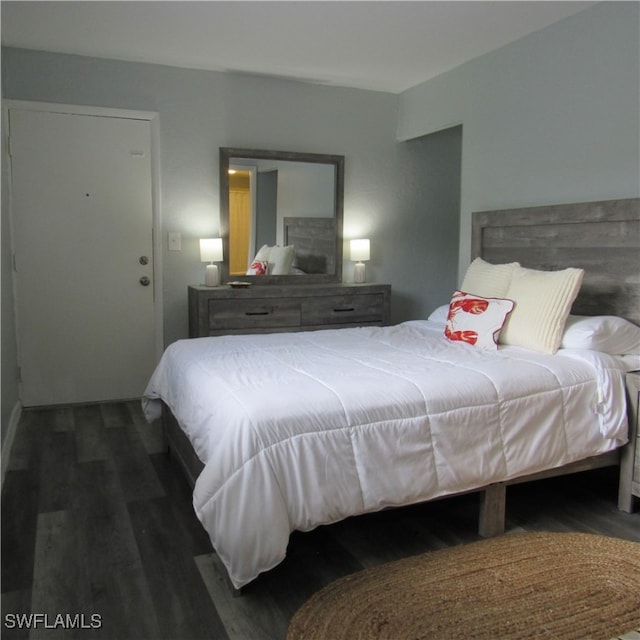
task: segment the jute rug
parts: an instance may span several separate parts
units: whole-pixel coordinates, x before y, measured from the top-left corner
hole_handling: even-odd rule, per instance
[[[289,626],[287,640],[407,640],[422,639],[509,640],[541,638],[559,640],[609,639],[640,627],[640,543],[581,533],[517,533],[424,554],[373,568],[339,579],[311,597],[295,614]]]

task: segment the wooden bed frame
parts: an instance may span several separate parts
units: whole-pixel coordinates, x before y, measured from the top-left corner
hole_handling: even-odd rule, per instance
[[[491,263],[518,261],[524,267],[549,270],[562,269],[570,266],[584,268],[585,275],[581,291],[572,309],[573,313],[585,315],[619,315],[640,325],[640,270],[638,260],[640,253],[640,198],[473,213],[472,222],[472,258],[479,256]],[[515,484],[610,466],[621,466],[618,507],[629,512],[632,504],[631,485],[632,446],[635,439],[635,420],[631,422],[630,444],[620,449],[564,466],[475,489],[480,495],[479,533],[484,537],[497,535],[505,531],[506,487]],[[203,467],[169,409],[164,407],[163,422],[169,448],[184,469],[192,486]]]

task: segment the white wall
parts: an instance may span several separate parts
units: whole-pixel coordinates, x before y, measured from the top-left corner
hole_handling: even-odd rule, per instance
[[[335,209],[335,168],[331,165],[321,165],[290,162],[279,164],[278,179],[278,214],[283,217],[290,216],[313,217],[333,217]],[[283,227],[279,225],[279,231]]]
[[[464,126],[461,189],[460,275],[466,269],[470,255],[470,218],[473,211],[548,204],[635,197],[640,194],[640,55],[639,26],[640,4],[635,2],[604,2],[451,71],[406,92],[399,99],[398,139],[405,140],[441,129],[457,122]]]

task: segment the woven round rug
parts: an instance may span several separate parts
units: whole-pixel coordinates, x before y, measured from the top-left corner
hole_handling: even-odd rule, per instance
[[[440,639],[509,640],[543,638],[549,640],[605,640],[640,628],[640,543],[590,534],[572,533],[517,533],[427,553],[382,565],[341,578],[312,596],[296,613],[290,623],[286,640],[436,640]]]

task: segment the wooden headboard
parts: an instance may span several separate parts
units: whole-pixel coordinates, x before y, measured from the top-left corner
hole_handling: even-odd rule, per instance
[[[335,218],[327,217],[285,217],[283,221],[284,227],[284,245],[295,245],[295,257],[293,266],[309,274],[336,274],[336,225]]]
[[[585,272],[582,286],[571,312],[582,315],[618,315],[640,325],[640,198],[545,206],[506,210],[474,212],[472,216],[472,259],[479,256],[491,263],[518,261],[523,267],[547,270],[555,270],[570,267],[584,268]]]

